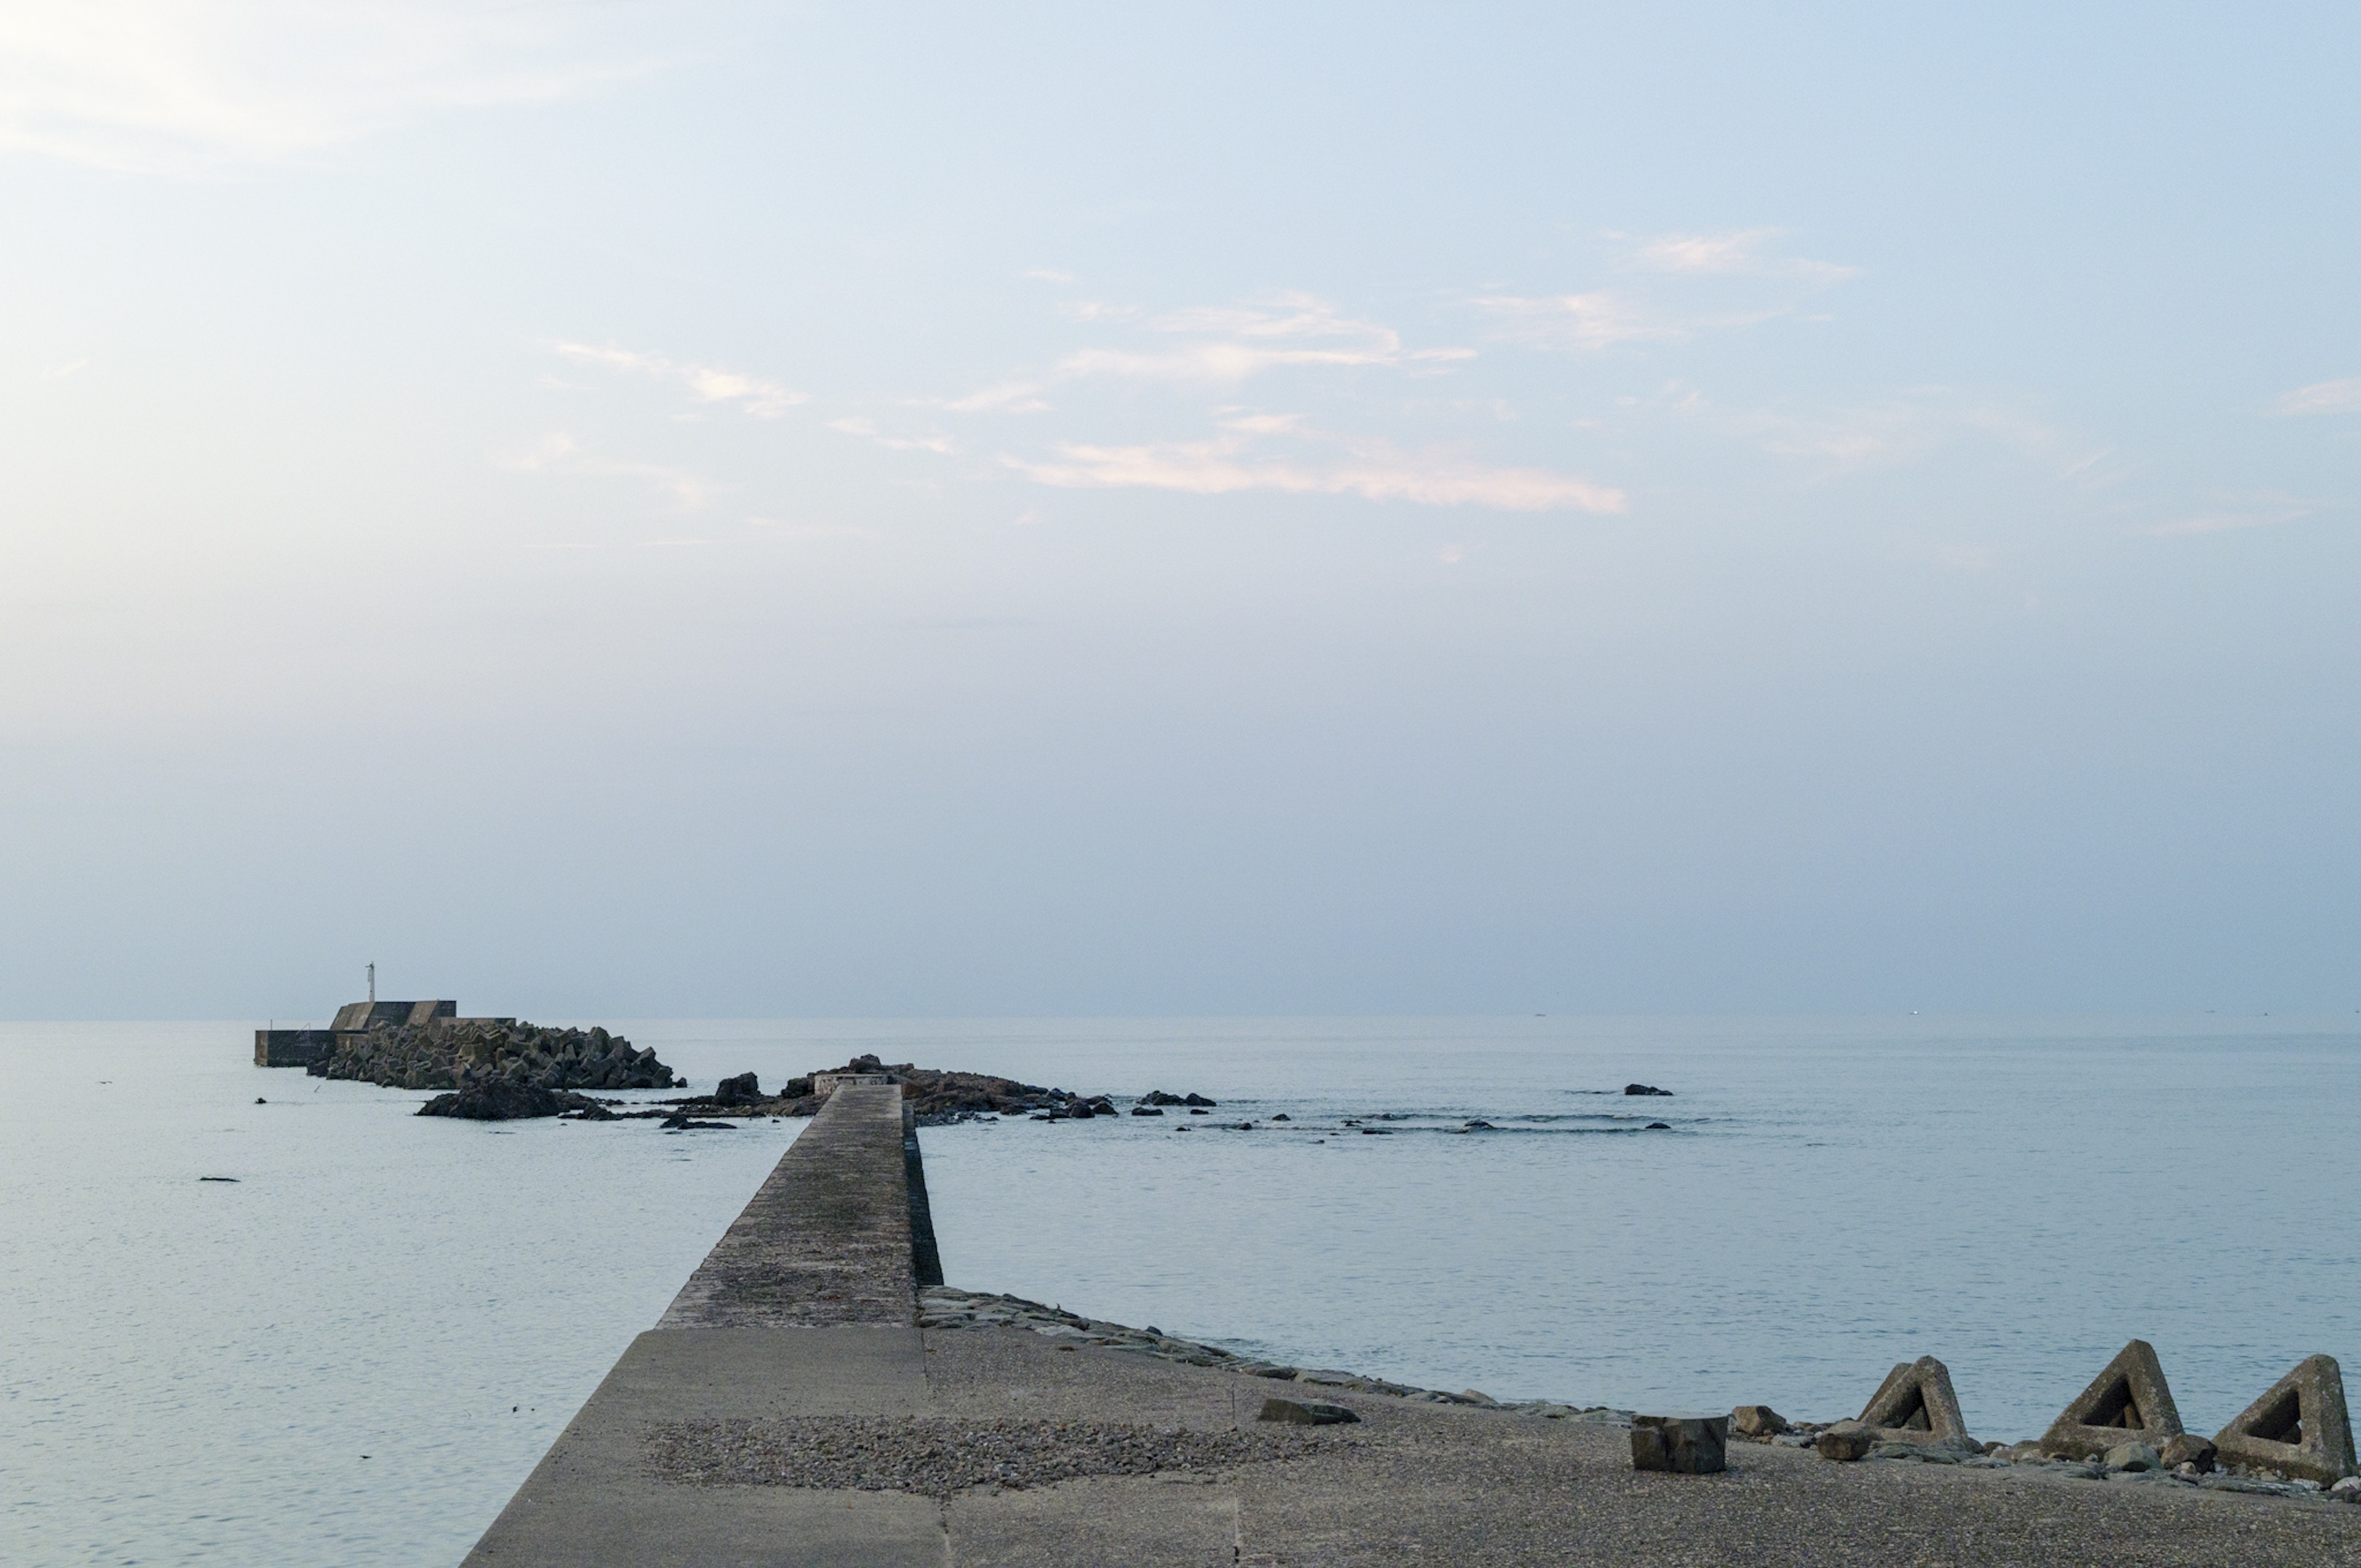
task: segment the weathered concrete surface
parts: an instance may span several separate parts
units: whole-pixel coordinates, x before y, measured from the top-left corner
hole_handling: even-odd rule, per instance
[[[1859,1417],[1861,1425],[1874,1429],[1882,1440],[1926,1442],[1964,1442],[1970,1439],[1947,1366],[1934,1356],[1924,1356],[1913,1363],[1896,1364]]]
[[[2361,1508],[2185,1490],[2159,1482],[2074,1482],[2037,1474],[1880,1460],[1834,1466],[1784,1446],[1732,1444],[1720,1475],[1634,1475],[1626,1431],[1606,1425],[1323,1387],[1321,1394],[1357,1411],[1360,1422],[1287,1430],[1301,1456],[949,1496],[659,1479],[650,1463],[665,1423],[918,1417],[950,1427],[982,1421],[1123,1423],[1159,1431],[1249,1430],[1273,1381],[1005,1328],[917,1329],[898,1086],[839,1090],[656,1329],[638,1338],[468,1557],[472,1568],[783,1568],[790,1563],[877,1568],[1132,1568],[1309,1565],[1814,1564],[1816,1568],[2086,1563],[2125,1568],[2361,1568]]]
[[[2100,1456],[2128,1442],[2140,1442],[2160,1451],[2183,1433],[2182,1423],[2153,1346],[2136,1338],[2126,1344],[2080,1396],[2068,1405],[2040,1441],[2041,1452],[2059,1457],[2086,1458]]]
[[[932,1501],[880,1493],[836,1494],[769,1487],[704,1488],[667,1486],[646,1475],[647,1431],[660,1422],[695,1419],[756,1419],[789,1415],[911,1412],[926,1404],[923,1357],[916,1329],[839,1326],[794,1330],[724,1328],[655,1331],[641,1334],[467,1559],[469,1564],[639,1564],[940,1563],[942,1536]]]
[[[2226,1426],[2213,1439],[2221,1461],[2278,1469],[2290,1475],[2329,1485],[2356,1471],[2356,1453],[2339,1366],[2334,1358],[2323,1354],[2306,1358]]]
[[[637,1338],[466,1560],[470,1564],[536,1568],[676,1565],[845,1564],[851,1568],[939,1567],[946,1541],[939,1503],[893,1493],[667,1486],[647,1473],[649,1431],[663,1422],[825,1415],[909,1415],[926,1407],[926,1371],[917,1327],[911,1179],[917,1162],[915,1139],[906,1150],[900,1089],[890,1085],[841,1089],[807,1126],[653,1330]]]
[[[659,1329],[914,1324],[917,1290],[901,1091],[887,1085],[844,1086],[830,1097],[663,1315]]]

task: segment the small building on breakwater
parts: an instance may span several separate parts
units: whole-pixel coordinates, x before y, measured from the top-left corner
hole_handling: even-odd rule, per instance
[[[372,1031],[395,1026],[452,1026],[467,1022],[513,1024],[514,1018],[461,1019],[454,999],[411,1001],[361,1001],[340,1007],[326,1028],[264,1028],[256,1030],[254,1061],[260,1068],[307,1068],[331,1055],[341,1043],[357,1042]]]

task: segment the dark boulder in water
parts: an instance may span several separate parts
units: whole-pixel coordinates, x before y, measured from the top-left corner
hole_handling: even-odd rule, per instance
[[[1670,1097],[1673,1091],[1644,1084],[1633,1082],[1626,1085],[1622,1092],[1627,1096],[1660,1096]]]
[[[736,1105],[755,1103],[763,1099],[756,1072],[750,1071],[719,1080],[711,1102],[718,1105]]]
[[[567,1091],[551,1089],[502,1077],[470,1078],[462,1089],[440,1095],[422,1105],[416,1114],[487,1121],[551,1117],[570,1111],[602,1113],[605,1109],[585,1095]]]

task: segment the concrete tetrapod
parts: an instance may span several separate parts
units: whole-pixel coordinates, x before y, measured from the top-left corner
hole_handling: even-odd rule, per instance
[[[2356,1472],[2356,1453],[2339,1365],[2332,1356],[2318,1354],[2301,1362],[2221,1431],[2213,1440],[2221,1461],[2272,1468],[2326,1486]]]
[[[1857,1423],[1874,1430],[1879,1440],[1926,1443],[1971,1442],[1946,1365],[1930,1355],[1912,1363],[1897,1364],[1866,1406]]]
[[[2140,1442],[2160,1452],[2184,1430],[2153,1346],[2136,1338],[2126,1344],[2079,1397],[2068,1405],[2038,1442],[2042,1453],[2054,1457],[2082,1459],[2100,1457],[2127,1442]]]

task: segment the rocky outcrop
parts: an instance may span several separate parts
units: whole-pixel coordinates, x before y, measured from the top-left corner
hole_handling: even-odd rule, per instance
[[[466,1020],[385,1026],[341,1036],[335,1052],[308,1069],[313,1076],[366,1081],[392,1088],[463,1091],[482,1080],[497,1080],[552,1091],[609,1091],[672,1087],[676,1076],[649,1049],[635,1049],[627,1039],[602,1029],[544,1028],[520,1022]]]
[[[577,1092],[555,1090],[500,1077],[486,1076],[473,1079],[460,1090],[439,1095],[421,1107],[415,1114],[486,1121],[496,1121],[555,1116],[573,1110],[604,1119],[610,1114],[595,1102]]]
[[[720,1105],[752,1105],[763,1101],[757,1073],[750,1071],[736,1076],[719,1080],[712,1102]]]
[[[843,1067],[784,1080],[776,1096],[763,1097],[752,1071],[722,1080],[712,1096],[677,1102],[683,1105],[741,1115],[802,1116],[816,1114],[824,1099],[815,1091],[814,1080],[833,1074],[882,1075],[904,1086],[904,1095],[919,1125],[941,1125],[984,1114],[1020,1114],[1038,1111],[1067,1113],[1075,1105],[1093,1102],[1093,1098],[989,1074],[922,1069],[911,1063],[885,1064],[873,1054],[856,1057]],[[1113,1114],[1115,1109],[1108,1103],[1097,1114]]]

